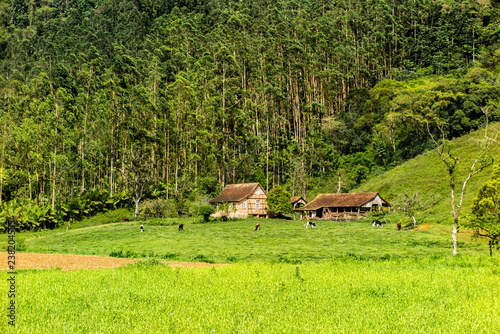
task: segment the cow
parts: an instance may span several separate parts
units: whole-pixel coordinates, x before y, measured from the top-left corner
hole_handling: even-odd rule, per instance
[[[316,228],[316,224],[314,222],[308,221],[307,221],[305,225],[306,229],[310,226],[312,227],[310,228]]]
[[[260,230],[260,223],[257,223],[255,229],[255,231]]]
[[[178,231],[183,231],[183,227],[184,225],[183,224],[179,224]]]
[[[123,217],[123,219],[125,222],[129,222],[129,218],[127,217]]]
[[[144,232],[144,226],[145,225],[141,224],[140,229],[141,232]]]
[[[374,220],[372,223],[372,227],[376,227],[377,226],[382,228],[383,227],[382,222],[378,221],[379,220]]]
[[[397,227],[398,230],[401,230],[401,224],[402,223],[398,222]]]

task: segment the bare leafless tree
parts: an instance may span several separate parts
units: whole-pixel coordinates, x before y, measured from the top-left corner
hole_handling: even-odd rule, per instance
[[[435,205],[437,200],[440,199],[436,195],[432,194],[427,197],[420,193],[417,192],[413,194],[406,193],[400,197],[397,203],[397,207],[407,216],[411,219],[413,223],[413,227],[416,227],[416,216],[421,212]]]
[[[489,150],[492,140],[487,137],[488,123],[485,126],[485,139],[482,141],[476,157],[467,169],[468,173],[466,177],[463,181],[456,181],[458,168],[460,160],[459,156],[453,152],[451,142],[445,139],[445,135],[442,127],[438,123],[437,125],[441,134],[441,144],[438,143],[432,134],[427,123],[427,130],[430,137],[435,145],[438,156],[446,166],[451,192],[451,201],[453,221],[452,239],[453,243],[453,254],[456,255],[458,251],[457,246],[457,232],[459,219],[466,187],[471,178],[489,166],[493,164],[494,160],[489,154]],[[456,192],[456,186],[458,182],[461,186],[460,193]],[[459,201],[457,198],[459,195]]]

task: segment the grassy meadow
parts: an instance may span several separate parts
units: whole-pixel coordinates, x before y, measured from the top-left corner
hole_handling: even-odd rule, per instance
[[[64,228],[51,231],[19,233],[18,237],[24,239],[24,250],[28,252],[82,254],[108,256],[120,253],[124,256],[143,258],[148,257],[182,261],[200,261],[221,263],[240,262],[315,262],[345,257],[365,259],[380,259],[431,256],[451,256],[451,226],[435,225],[426,230],[407,230],[397,231],[395,222],[402,216],[393,215],[383,229],[371,227],[370,220],[349,223],[341,222],[318,222],[316,229],[305,229],[303,221],[264,219],[255,219],[199,224],[194,224],[188,219],[168,219],[160,221],[126,222],[70,229],[66,232]],[[469,234],[461,233],[459,237],[459,252],[467,255],[487,254],[487,248],[485,243],[472,240]],[[255,222],[261,222],[261,231],[254,231]],[[184,231],[178,231],[178,226],[174,223],[185,223]],[[139,227],[143,222],[146,232],[141,233]]]
[[[370,179],[357,189],[351,192],[365,192],[376,191],[391,204],[395,204],[404,193],[411,195],[418,193],[425,199],[432,195],[436,200],[436,204],[416,217],[420,222],[432,224],[441,223],[450,224],[453,220],[451,213],[451,193],[448,176],[445,164],[439,158],[436,150],[431,150],[408,161],[376,177]],[[484,129],[456,139],[452,141],[453,146],[452,153],[460,158],[457,172],[456,185],[456,190],[459,199],[462,183],[466,178],[472,163],[477,157],[481,144],[484,140]],[[473,199],[477,194],[478,188],[491,177],[492,167],[490,166],[475,176],[468,182],[461,212],[465,214],[470,213]],[[491,145],[490,156],[498,163],[500,155],[500,146]],[[492,137],[495,132],[500,130],[500,123],[490,125],[489,133]]]
[[[119,249],[144,258],[142,262],[116,269],[83,270],[64,272],[59,269],[39,270],[19,270],[17,276],[17,333],[455,333],[500,333],[500,256],[497,252],[490,258],[485,244],[471,240],[469,234],[460,233],[459,256],[452,257],[449,227],[437,225],[421,231],[406,230],[397,231],[394,221],[383,228],[373,228],[368,220],[348,223],[319,222],[316,229],[306,229],[301,221],[266,220],[262,219],[194,224],[188,218],[174,223],[185,223],[185,231],[179,232],[171,220],[145,222],[145,233],[138,232],[141,222],[112,223],[104,225],[83,224],[78,228],[17,234],[23,239],[25,251],[105,255]],[[197,268],[172,267],[162,264],[162,259],[216,262],[227,262],[225,266]],[[0,313],[0,333],[14,332],[7,324],[6,307]],[[0,295],[7,296],[7,275],[4,270],[1,274]],[[261,223],[261,231],[253,231],[256,221]]]
[[[17,333],[456,333],[500,333],[500,271],[498,258],[458,256],[454,258],[391,259],[387,261],[337,260],[303,264],[269,263],[239,263],[213,268],[172,268],[152,260],[117,269],[85,270],[66,272],[58,270],[27,270],[18,272]],[[3,307],[0,332],[9,333]],[[6,296],[6,275],[3,271],[0,295]]]

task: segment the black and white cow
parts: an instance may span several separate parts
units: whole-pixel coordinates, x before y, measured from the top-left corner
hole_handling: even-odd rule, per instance
[[[376,227],[377,226],[383,228],[382,222],[378,221],[379,220],[374,220],[372,223],[372,227]]]
[[[305,225],[306,229],[310,226],[312,228],[316,228],[316,224],[314,222],[308,221],[307,221]]]

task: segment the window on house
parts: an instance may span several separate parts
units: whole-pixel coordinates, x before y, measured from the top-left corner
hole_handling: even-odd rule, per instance
[[[256,209],[260,209],[260,200],[256,200],[255,205]]]
[[[242,209],[246,209],[246,202],[242,202],[241,207]]]
[[[258,195],[260,194],[260,189],[258,186],[255,191],[255,194]]]

